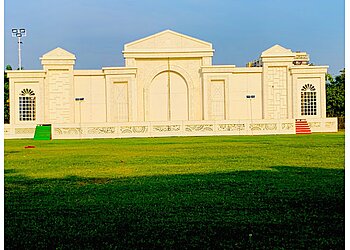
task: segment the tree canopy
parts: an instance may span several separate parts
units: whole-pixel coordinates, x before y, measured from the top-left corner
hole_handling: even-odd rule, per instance
[[[10,120],[9,105],[9,80],[5,71],[4,76],[4,123],[7,124],[8,124]],[[7,65],[6,68],[6,70],[12,70],[12,67],[9,65]]]
[[[340,71],[340,75],[333,77],[331,75],[327,74],[326,94],[327,96],[327,116],[330,117],[344,117],[345,115],[345,69],[344,69]]]

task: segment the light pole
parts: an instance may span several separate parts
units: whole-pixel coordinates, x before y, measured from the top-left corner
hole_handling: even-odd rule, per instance
[[[21,37],[25,37],[26,35],[26,30],[23,28],[18,29],[14,28],[12,30],[12,37],[17,37],[18,39],[18,58],[19,70],[23,69],[22,68],[21,61],[21,46],[22,42],[21,41]]]
[[[253,119],[251,118],[253,118],[252,113],[252,99],[255,99],[255,95],[246,95],[246,98],[249,99],[250,103],[250,111],[251,125],[252,126]]]
[[[171,121],[171,87],[170,83],[171,85],[170,78],[170,59],[168,56],[168,68],[167,72],[168,76],[168,83],[167,87],[168,93],[167,92],[168,96],[168,121]]]
[[[80,134],[80,140],[82,136],[82,132],[81,117],[81,104],[83,100],[84,102],[84,98],[80,97],[76,98],[75,97],[75,101],[79,102],[79,127],[80,131],[79,136]]]

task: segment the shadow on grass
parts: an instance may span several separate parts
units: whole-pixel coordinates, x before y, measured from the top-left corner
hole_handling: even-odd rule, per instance
[[[303,248],[320,249],[344,249],[344,177],[344,170],[276,166],[270,171],[245,171],[200,175],[178,175],[112,179],[69,177],[61,179],[34,179],[8,174],[5,178],[5,247],[9,249],[109,249],[200,248],[270,249],[274,248],[297,249]]]
[[[14,169],[5,169],[4,172],[5,176],[7,174],[12,174],[18,172]]]

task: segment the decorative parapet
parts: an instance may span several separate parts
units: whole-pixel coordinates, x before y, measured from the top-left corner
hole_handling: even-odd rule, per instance
[[[328,128],[332,128],[336,126],[337,124],[337,123],[333,121],[334,122],[325,122],[325,127]]]
[[[120,130],[122,134],[128,133],[126,134],[134,134],[147,133],[149,128],[147,127],[149,126],[122,126],[121,125]]]
[[[313,118],[308,118],[306,119],[310,128],[312,132],[337,132],[338,130],[338,123],[337,118],[319,118],[311,119]]]
[[[91,127],[87,129],[87,134],[114,134],[116,131],[115,127]]]
[[[15,128],[15,134],[34,134],[35,130],[35,128]]]
[[[58,135],[76,135],[83,134],[83,130],[81,128],[77,128],[73,127],[75,128],[56,128],[54,129],[54,133],[56,133]]]
[[[173,132],[180,131],[181,129],[181,125],[153,125],[152,128],[153,128],[152,131],[157,132]]]
[[[289,130],[294,129],[295,125],[295,123],[282,123],[282,130]]]
[[[94,138],[117,138],[140,137],[180,136],[203,136],[226,135],[259,135],[282,134],[295,134],[295,119],[286,119],[282,120],[243,120],[209,121],[190,121],[168,122],[139,122],[119,123],[97,124],[65,124],[52,125],[52,139],[71,139]],[[5,139],[18,138],[33,138],[35,130],[35,125],[25,126],[24,125],[18,126],[5,125],[4,131]],[[307,119],[312,132],[337,132],[337,118]]]
[[[311,129],[316,128],[320,128],[321,126],[321,122],[308,122],[308,124]]]
[[[28,138],[32,138],[34,137],[35,129],[35,125],[17,125],[5,124],[4,127],[4,139],[10,139]]]
[[[250,124],[249,128],[251,128],[249,129],[253,131],[256,130],[277,130],[277,123],[252,123],[253,124]]]
[[[203,125],[185,125],[185,131],[190,132],[199,132],[214,131],[214,124],[205,124]]]

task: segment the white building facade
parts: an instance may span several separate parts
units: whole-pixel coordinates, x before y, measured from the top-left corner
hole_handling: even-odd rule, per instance
[[[76,56],[59,47],[47,53],[40,58],[43,66],[42,70],[7,71],[10,82],[10,124],[5,125],[5,138],[32,138],[37,124],[52,124],[52,139],[81,138],[109,138],[132,137],[218,135],[296,134],[296,119],[305,119],[313,132],[337,132],[337,118],[326,118],[326,105],[325,76],[328,66],[309,66],[307,53],[292,51],[277,45],[263,52],[257,61],[248,63],[247,67],[237,67],[233,65],[211,65],[214,52],[212,44],[169,30],[126,44],[124,48],[125,67],[108,67],[97,70],[74,70]]]

